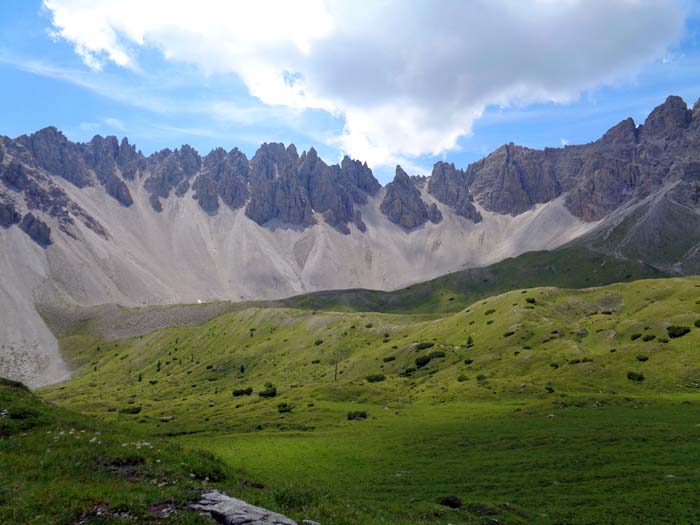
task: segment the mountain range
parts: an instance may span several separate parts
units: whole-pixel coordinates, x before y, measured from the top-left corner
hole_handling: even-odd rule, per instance
[[[277,299],[310,292],[354,288],[393,290],[467,268],[484,267],[527,252],[573,246],[601,256],[601,264],[608,260],[630,260],[666,274],[692,274],[700,270],[700,102],[690,109],[680,97],[671,96],[640,124],[625,119],[592,143],[539,150],[508,144],[462,170],[445,161],[436,163],[429,176],[410,176],[398,165],[393,181],[382,187],[366,163],[346,157],[338,164],[328,165],[313,148],[300,154],[293,144],[264,143],[250,159],[237,148],[228,151],[218,148],[203,156],[188,145],[145,156],[125,138],[95,136],[89,143],[73,143],[53,126],[18,138],[0,137],[0,312],[4,321],[0,329],[0,374],[41,386],[69,376],[54,337],[36,307],[65,308],[105,304],[138,305]]]

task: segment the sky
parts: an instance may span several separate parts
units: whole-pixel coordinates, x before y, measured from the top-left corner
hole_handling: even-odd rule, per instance
[[[0,4],[0,96],[3,102],[0,134],[15,137],[53,124],[73,141],[89,141],[95,134],[125,136],[146,154],[188,143],[204,154],[216,147],[238,147],[251,157],[261,142],[295,143],[299,151],[313,146],[329,164],[347,155],[367,162],[383,184],[391,180],[396,163],[412,174],[428,174],[434,162],[446,159],[462,169],[508,141],[537,149],[593,141],[618,122],[630,116],[638,123],[670,94],[681,95],[691,106],[700,96],[700,0],[261,0],[242,2],[231,0],[3,0]]]

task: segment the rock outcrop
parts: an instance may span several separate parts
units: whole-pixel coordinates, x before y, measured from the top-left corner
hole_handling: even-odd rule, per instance
[[[413,230],[429,221],[438,224],[442,219],[442,215],[435,204],[429,207],[421,197],[421,193],[414,182],[401,167],[397,166],[394,180],[386,186],[386,193],[380,207],[381,211],[391,221],[407,230]]]
[[[209,515],[218,522],[227,525],[297,525],[297,522],[281,514],[270,511],[263,508],[252,505],[242,500],[230,497],[218,491],[213,491],[203,494],[199,502],[192,505],[192,508],[203,512]]]
[[[466,218],[476,223],[481,221],[482,217],[474,205],[474,200],[469,187],[469,180],[466,174],[463,170],[457,170],[453,164],[440,161],[435,164],[428,182],[428,187],[427,191],[440,202],[449,206],[454,210],[456,214]]]
[[[19,227],[33,240],[41,247],[46,248],[51,245],[51,229],[46,223],[36,217],[30,212],[21,220]]]
[[[21,219],[21,215],[17,211],[14,204],[11,202],[0,202],[0,227],[7,228],[15,224],[19,223]]]

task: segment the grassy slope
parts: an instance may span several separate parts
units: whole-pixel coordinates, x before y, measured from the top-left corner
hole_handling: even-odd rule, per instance
[[[620,259],[590,250],[583,246],[571,246],[552,251],[529,252],[483,268],[475,268],[461,271],[391,292],[364,290],[331,291],[307,294],[282,301],[288,307],[351,311],[374,311],[400,313],[456,312],[481,299],[526,286],[533,287],[555,286],[562,288],[580,288],[666,276],[663,272],[638,261]]]
[[[160,522],[158,514],[162,508],[171,508],[174,512],[169,519],[170,523],[209,523],[196,514],[185,507],[206,484],[207,477],[220,481],[227,477],[228,468],[212,457],[184,450],[175,445],[149,439],[125,430],[118,431],[94,420],[44,403],[18,383],[0,380],[0,470],[2,477],[0,484],[0,523],[99,523]]]
[[[697,521],[700,499],[692,487],[700,481],[700,470],[686,459],[700,454],[698,437],[700,370],[700,330],[692,325],[700,316],[700,278],[687,278],[637,282],[579,291],[546,288],[514,291],[475,303],[467,309],[444,317],[257,308],[225,314],[199,327],[171,328],[129,340],[106,343],[83,335],[63,341],[65,352],[84,365],[81,373],[69,383],[43,390],[44,397],[105,419],[154,434],[186,435],[180,440],[218,452],[231,465],[248,468],[255,477],[273,484],[291,484],[287,506],[301,508],[329,523],[354,523],[360,515],[384,517],[386,523],[417,523],[445,518],[454,523],[469,522],[491,512],[505,522],[583,522]],[[268,381],[278,386],[278,397],[266,400],[256,395],[233,398],[231,390],[251,386],[258,393]],[[435,505],[435,498],[454,493],[470,504],[458,512]],[[401,375],[419,356],[438,350],[446,354],[406,377]],[[670,323],[692,327],[690,334],[663,342]],[[371,417],[365,421],[346,421],[350,410],[366,410]],[[333,504],[321,508],[324,496],[353,503],[351,507]],[[143,408],[138,415],[121,414],[118,410],[135,406]],[[384,382],[367,383],[369,374],[385,374]],[[293,413],[278,413],[279,403],[294,405]],[[629,381],[628,372],[643,373],[644,382]],[[433,348],[417,350],[417,342],[434,342]],[[471,334],[474,347],[464,345]],[[338,380],[333,379],[338,359]]]

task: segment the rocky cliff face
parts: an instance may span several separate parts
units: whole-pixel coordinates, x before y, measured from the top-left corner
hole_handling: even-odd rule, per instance
[[[0,139],[0,202],[3,206],[2,225],[7,228],[20,222],[26,213],[43,213],[57,220],[59,230],[74,236],[76,220],[106,239],[110,233],[55,182],[59,177],[77,188],[99,188],[125,208],[134,205],[133,191],[143,188],[154,211],[161,214],[165,202],[172,198],[193,198],[202,210],[213,216],[224,206],[232,210],[244,208],[246,217],[265,227],[309,228],[323,221],[344,234],[350,234],[352,225],[362,234],[367,228],[360,210],[381,188],[366,164],[345,157],[339,165],[326,165],[313,148],[300,154],[293,145],[263,144],[250,160],[237,148],[227,152],[219,147],[203,157],[188,144],[174,150],[166,149],[145,157],[125,138],[95,136],[88,144],[74,144],[55,128],[51,127],[13,139]],[[514,216],[563,196],[567,210],[585,222],[600,221],[619,208],[637,202],[667,184],[688,179],[692,166],[700,162],[700,104],[690,110],[682,99],[673,96],[653,110],[640,127],[628,118],[610,129],[600,140],[585,145],[537,150],[507,144],[463,170],[442,161],[435,164],[430,177],[409,177],[399,166],[394,181],[387,185],[380,209],[387,219],[409,231],[442,221],[442,213],[421,190],[458,215],[475,224],[482,220],[481,210]],[[695,185],[680,184],[676,191],[679,201],[692,202]]]
[[[417,186],[417,181],[411,179],[401,167],[397,166],[394,180],[386,186],[386,192],[380,207],[383,214],[392,222],[409,231],[423,225],[429,221],[436,224],[442,220],[442,215],[435,204],[428,206],[422,198],[421,193]]]
[[[566,192],[566,206],[576,216],[586,221],[598,221],[625,204],[644,198],[655,190],[675,179],[683,177],[683,165],[700,159],[700,108],[698,104],[692,112],[681,98],[672,96],[654,109],[642,125],[636,126],[632,119],[627,119],[610,129],[600,140],[586,145],[534,150],[509,144],[500,148],[485,158],[467,167],[471,193],[484,208],[500,213],[517,215],[539,203],[547,202]]]
[[[453,163],[439,162],[434,166],[428,182],[428,192],[440,202],[449,206],[454,210],[456,214],[466,218],[476,223],[481,221],[482,217],[474,205],[474,200],[469,187],[469,179],[466,173],[462,170],[457,170]]]

